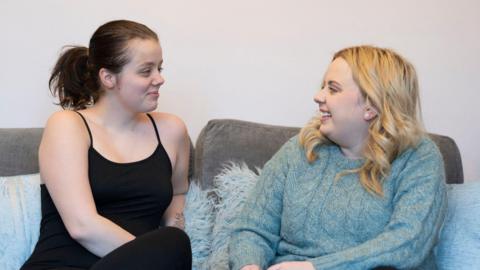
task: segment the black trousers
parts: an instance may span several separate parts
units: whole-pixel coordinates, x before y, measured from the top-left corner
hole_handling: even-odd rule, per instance
[[[92,266],[90,270],[108,270],[112,269],[119,270],[135,270],[139,269],[146,270],[162,269],[169,270],[191,270],[192,258],[190,240],[184,231],[173,227],[163,227],[159,229],[143,235],[121,246],[105,256]]]

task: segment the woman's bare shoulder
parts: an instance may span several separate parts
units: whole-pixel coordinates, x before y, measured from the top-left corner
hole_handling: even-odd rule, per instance
[[[69,126],[76,123],[77,122],[82,121],[81,120],[80,116],[76,112],[69,110],[61,110],[63,111],[58,111],[53,113],[48,119],[47,123],[46,128],[53,127],[55,127],[59,125],[67,125]]]
[[[167,137],[168,140],[182,139],[188,136],[188,132],[185,124],[183,120],[177,116],[172,114],[160,112],[154,112],[150,113],[154,119],[157,126],[159,130],[160,135],[163,137]]]
[[[88,133],[82,119],[76,112],[68,110],[64,110],[53,113],[49,118],[47,122],[44,130],[43,141],[54,141],[66,143],[70,142],[75,143],[84,140],[89,141]]]

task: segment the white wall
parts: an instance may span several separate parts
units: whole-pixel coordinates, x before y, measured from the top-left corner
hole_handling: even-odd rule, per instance
[[[466,181],[480,180],[479,113],[478,79],[480,74],[480,1],[474,0],[415,0],[393,1],[384,0],[346,1],[297,0],[293,1],[267,0],[253,0],[231,1],[227,0],[125,1],[114,0],[86,1],[45,0],[41,1],[1,0],[0,5],[0,48],[3,62],[0,66],[0,127],[42,127],[50,113],[58,109],[50,96],[47,85],[49,73],[63,44],[87,44],[90,36],[99,25],[109,20],[123,18],[141,21],[159,33],[164,51],[166,84],[162,88],[160,110],[174,113],[185,119],[194,140],[209,118],[234,118],[272,124],[302,126],[316,110],[312,97],[334,52],[346,46],[361,44],[370,44],[394,48],[416,65],[421,85],[424,121],[429,131],[447,135],[455,139],[461,150]]]

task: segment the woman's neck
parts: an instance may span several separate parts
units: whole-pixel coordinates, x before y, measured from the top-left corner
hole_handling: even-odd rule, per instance
[[[103,99],[99,99],[96,104],[95,104],[87,110],[98,124],[108,129],[113,130],[120,130],[124,131],[129,130],[134,130],[139,121],[140,117],[140,113],[128,111],[118,106],[116,106]]]

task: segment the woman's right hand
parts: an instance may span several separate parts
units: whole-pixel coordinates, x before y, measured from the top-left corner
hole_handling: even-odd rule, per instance
[[[261,268],[257,265],[247,265],[243,267],[242,266],[241,270],[261,270]]]

